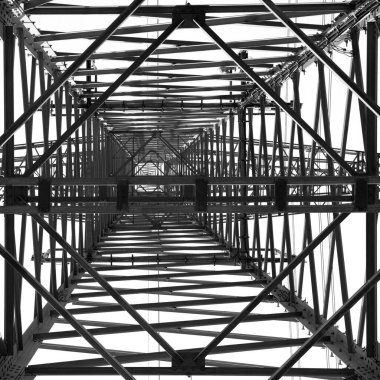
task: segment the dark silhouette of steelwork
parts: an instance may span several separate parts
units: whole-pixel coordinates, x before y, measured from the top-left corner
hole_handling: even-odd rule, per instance
[[[4,238],[0,245],[4,265],[2,317],[4,336],[0,336],[0,378],[8,380],[52,376],[120,376],[126,380],[142,376],[206,376],[255,377],[276,380],[286,376],[325,379],[380,379],[377,290],[380,274],[377,261],[377,217],[380,210],[378,188],[380,184],[377,140],[378,94],[378,71],[379,1],[367,0],[339,2],[276,4],[270,0],[249,4],[184,5],[180,0],[172,5],[145,5],[143,0],[134,0],[123,6],[70,5],[49,0],[1,1],[0,7],[3,71],[3,126],[0,132],[1,165],[0,190]],[[114,21],[104,29],[77,31],[43,30],[44,16],[67,18],[82,16],[114,15]],[[362,252],[347,254],[357,231],[348,236],[346,229],[352,215],[365,213],[365,225],[352,228],[366,230]],[[345,89],[344,111],[330,104],[332,98],[329,75],[340,79]],[[330,57],[332,49],[349,55],[350,67],[348,72]],[[301,86],[300,72],[311,69],[310,82],[317,81],[315,94]],[[242,40],[227,39],[223,28],[237,32],[249,29],[253,33]],[[352,291],[351,278],[360,276],[358,262],[365,264],[364,282]],[[304,101],[316,97],[314,120],[304,113]],[[317,352],[323,348],[343,364],[335,368]],[[33,287],[33,310],[26,310],[25,283]],[[123,24],[133,17],[159,19],[159,23]],[[329,245],[328,258],[321,269],[317,250]],[[348,141],[352,130],[361,149],[353,149]],[[79,53],[70,41],[84,41],[88,44]],[[316,216],[329,218],[316,232]],[[154,341],[155,347],[140,348],[145,338]],[[293,327],[302,326],[305,332],[294,338]],[[26,328],[25,313],[30,313],[34,321]],[[342,114],[342,126],[337,126],[335,115]],[[17,86],[21,86],[21,99],[16,99]],[[269,38],[250,38],[263,35],[264,26]],[[330,16],[330,25],[318,20]],[[227,58],[218,58],[221,51]]]

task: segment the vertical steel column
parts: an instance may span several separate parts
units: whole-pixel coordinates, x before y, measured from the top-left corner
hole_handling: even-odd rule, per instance
[[[77,129],[75,133],[75,177],[77,178],[81,177],[81,161],[80,144],[79,129]],[[77,244],[79,254],[83,257],[83,214],[79,212],[78,217],[78,246]],[[76,121],[79,117],[78,98],[78,94],[76,91],[74,94],[74,117]],[[83,192],[81,186],[76,186],[76,195],[81,196]]]
[[[86,136],[84,141],[84,145],[86,145],[86,159],[84,171],[85,171],[85,177],[91,178],[93,174],[92,166],[93,154],[92,140],[93,134],[93,125],[94,121],[93,118],[89,118],[86,122]],[[93,229],[94,225],[94,214],[90,213],[86,213],[85,232],[85,252],[87,257],[91,258],[93,253],[93,247],[94,237],[93,235],[94,231]],[[92,196],[92,190],[90,186],[86,186],[85,196],[90,197]]]
[[[4,79],[4,126],[6,132],[14,121],[14,62],[15,38],[13,32],[13,27],[7,25],[3,27],[3,43],[4,65],[3,71]],[[13,268],[6,262],[4,272],[4,337],[6,349],[8,355],[13,355],[14,343],[14,320],[15,298],[15,276]],[[5,247],[15,258],[16,254],[14,230],[15,226],[15,217],[11,214],[4,215],[4,229]],[[3,154],[3,169],[5,177],[14,177],[14,140],[12,137],[4,147]],[[4,204],[10,206],[13,202],[13,189],[10,185],[5,187]]]
[[[215,141],[214,132],[213,128],[210,128],[209,135],[209,148],[210,162],[210,166],[209,173],[210,177],[214,177],[215,175]],[[209,217],[209,227],[212,231],[213,234],[217,235],[218,231],[217,230],[217,214],[214,212],[211,219],[211,214]],[[216,185],[214,185],[210,187],[210,193],[214,198],[216,195]],[[218,162],[218,150],[217,148],[216,155],[216,159]]]
[[[378,30],[375,22],[369,22],[367,25],[367,94],[373,101],[377,102],[377,94],[378,88],[377,84],[378,78]],[[376,272],[377,268],[377,213],[366,213],[366,278],[367,282]],[[367,352],[367,357],[377,357],[377,292],[375,286],[367,295],[366,299],[367,317],[366,330]],[[377,176],[379,172],[378,170],[377,147],[377,117],[369,110],[367,110],[366,158],[367,170],[367,175]],[[377,199],[377,189],[376,185],[370,185],[369,190],[368,199],[370,204],[376,203]]]
[[[24,42],[24,36],[21,31],[19,34],[19,51],[20,59],[21,77],[23,97],[23,102],[24,112],[28,109],[30,103],[33,103],[35,94],[36,80],[36,71],[37,61],[35,57],[32,57],[31,63],[30,84],[29,95],[28,92],[28,80],[26,70],[26,62]],[[26,123],[25,127],[26,163],[26,167],[30,167],[33,163],[33,146],[32,142],[33,122],[33,115]],[[39,252],[38,233],[38,228],[37,223],[33,220],[31,220],[32,228],[32,233],[33,251],[35,255]],[[35,197],[35,190],[33,186],[30,190],[30,196]],[[51,267],[54,268],[54,258],[52,253],[52,262]]]
[[[351,30],[351,37],[353,60],[353,66],[355,74],[357,85],[362,89],[364,89],[364,83],[362,70],[361,59],[359,44],[359,37],[360,31],[359,27],[356,27]],[[366,114],[366,109],[363,103],[359,99],[359,107],[363,140],[364,148],[366,147],[366,143],[367,139],[366,134],[366,127],[367,123]],[[352,99],[352,93],[353,92],[349,91],[350,95]]]
[[[42,121],[44,153],[49,149],[49,137],[50,115],[50,108],[49,101],[42,106]],[[42,254],[42,250],[44,234],[40,226],[38,237],[38,246],[34,253],[34,260],[35,276],[37,281],[41,281]],[[51,75],[47,74],[47,81],[45,81],[44,58],[42,52],[38,52],[38,59],[39,73],[40,91],[41,93],[45,92],[45,89],[50,87],[51,83]],[[35,311],[38,318],[39,322],[43,322],[42,296],[37,292],[35,292]],[[46,177],[50,177],[51,173],[50,166],[50,161],[48,159],[41,167],[42,176]]]
[[[99,178],[99,174],[98,170],[99,164],[99,132],[100,124],[99,119],[95,116],[93,126],[93,154],[92,167],[93,165],[92,173],[92,177]],[[93,243],[97,243],[100,236],[100,231],[99,218],[100,214],[94,214],[94,238]],[[92,195],[96,197],[98,196],[98,188],[94,185]]]
[[[71,123],[72,115],[72,100],[69,92],[70,90],[69,86],[66,82],[65,87],[65,92],[66,114],[66,129],[70,127]],[[67,288],[69,284],[68,258],[66,250],[63,249],[62,254],[61,282]],[[69,177],[70,168],[69,165],[69,155],[70,151],[69,148],[70,142],[69,138],[66,143],[66,163],[62,162],[61,174]],[[67,233],[67,229],[68,217],[66,213],[61,216],[61,223],[62,235],[64,239],[66,239]],[[68,190],[67,186],[61,189],[61,196],[66,197],[68,196]],[[64,172],[64,164],[66,169]]]
[[[317,281],[315,265],[314,252],[310,253],[309,260],[310,278],[312,290],[313,304],[315,315],[314,314],[316,324],[320,323],[319,299]],[[299,155],[299,164],[300,174],[305,177],[306,174],[306,166],[303,135],[303,129],[297,124],[297,131]],[[296,72],[293,78],[294,100],[294,110],[299,115],[301,114],[301,110],[299,88],[300,73]],[[312,226],[310,213],[305,213],[304,242],[304,247],[312,241]],[[301,297],[302,292],[303,280],[304,278],[302,273],[299,278],[299,283],[298,296]],[[303,185],[302,190],[303,195],[307,195],[307,188]],[[308,205],[310,203],[305,201],[304,204]]]
[[[239,173],[241,177],[248,177],[247,164],[247,145],[246,122],[246,109],[244,108],[239,111],[238,115],[239,137],[239,165],[240,173]],[[243,267],[246,263],[246,260],[249,255],[249,248],[248,225],[248,218],[246,213],[242,213],[239,215],[240,223],[240,253]],[[246,185],[240,186],[240,195],[245,198],[248,194],[248,190]],[[246,201],[241,204],[246,204]]]
[[[44,152],[48,151],[49,145],[49,124],[50,119],[49,114],[50,108],[49,101],[42,106],[42,118],[43,132]],[[43,94],[48,87],[45,82],[44,59],[43,53],[39,53],[38,58],[39,71],[40,91]],[[43,176],[50,176],[50,163],[48,159],[42,167],[42,172]]]
[[[63,103],[63,86],[54,94],[55,102],[55,113],[56,131],[57,139],[62,133],[62,125]],[[58,295],[57,288],[56,258],[56,240],[49,236],[50,242],[51,266],[51,292],[56,296]],[[62,149],[58,149],[56,155],[56,177],[63,177],[63,172],[62,167],[63,163],[62,154]],[[49,223],[55,228],[57,228],[57,214],[52,217],[49,213]],[[60,186],[55,186],[53,190],[56,196],[60,195]],[[60,266],[63,268],[63,265]],[[62,256],[64,255],[62,252]],[[35,222],[34,220],[31,221]]]
[[[218,140],[220,147],[220,176],[225,176],[227,172],[226,151],[226,122],[224,118],[219,125],[221,128],[221,135]],[[225,227],[226,215],[223,213],[219,213],[219,221],[220,241],[225,243],[226,239],[226,225]],[[219,196],[223,196],[226,190],[225,186],[219,184]]]
[[[266,178],[270,176],[269,166],[268,151],[267,131],[266,124],[266,99],[264,94],[260,98],[260,112],[261,122],[260,131],[259,164],[259,175],[261,175],[261,165],[263,168],[263,174]],[[269,252],[271,257],[271,274],[274,278],[276,276],[275,255],[274,246],[273,223],[272,214],[268,214],[267,221],[267,228],[265,244],[264,265],[264,271],[267,272]],[[265,186],[267,196],[271,196],[272,190],[270,186]],[[261,157],[260,156],[261,150],[263,153]],[[262,165],[261,158],[264,161]]]
[[[202,174],[206,176],[206,179],[209,175],[209,160],[208,143],[209,137],[208,132],[206,129],[202,135],[202,141],[201,145],[202,147]],[[204,212],[203,217],[203,222],[205,229],[210,228],[210,222],[211,216]],[[208,190],[207,193],[208,197],[210,194],[210,186],[207,186]]]
[[[248,108],[248,130],[249,128],[248,135],[248,177],[249,175],[249,169],[251,172],[252,177],[256,177],[256,173],[255,152],[254,145],[253,124],[253,110],[252,108]]]
[[[66,177],[69,178],[73,178],[75,175],[75,155],[73,149],[75,142],[74,138],[67,138],[67,150],[66,148],[67,155],[66,166],[67,164]],[[73,114],[73,97],[70,90],[70,87],[67,82],[65,85],[66,99],[66,103],[70,103],[70,115],[67,111],[67,116],[66,121],[68,125],[71,125],[73,115],[75,119],[75,109]],[[71,244],[75,250],[77,248],[76,241],[76,232],[75,213],[70,213],[71,235]],[[69,186],[65,191],[67,196],[70,194],[71,198],[75,196],[75,186]],[[70,266],[70,271],[74,271],[76,274],[77,267],[76,263],[71,259]]]
[[[262,274],[262,268],[261,245],[260,235],[259,214],[255,212],[254,217],[253,229],[252,246],[252,257],[255,258],[255,253],[256,251],[258,272],[259,276],[263,275]],[[254,136],[253,127],[254,129],[253,120],[253,109],[249,108],[248,118],[249,124],[249,149],[251,161],[250,160],[252,177],[255,177],[261,174],[257,169],[258,166],[256,162],[255,152],[254,145]],[[258,186],[255,186],[253,190],[253,195],[256,197],[260,195],[260,190]],[[259,202],[255,201],[255,206]]]
[[[226,119],[222,119],[222,176],[226,176],[228,175],[227,166],[228,168],[227,155],[227,123]],[[226,243],[228,247],[229,227],[228,229],[230,213],[225,214],[226,221],[226,225],[224,230],[225,232],[223,238]],[[226,186],[225,185],[222,189],[223,194],[229,195],[228,194],[228,190]],[[221,217],[224,217],[223,213]]]
[[[328,104],[324,67],[322,63],[318,61],[319,83],[319,93],[320,97],[325,137],[326,142],[332,147]],[[334,236],[337,250],[337,255],[340,280],[340,284],[343,304],[348,300],[348,294],[347,279],[345,265],[343,245],[343,240],[340,227],[339,225],[334,232]],[[350,313],[349,310],[345,316],[345,322],[347,341],[349,352],[354,352],[352,326]],[[327,157],[328,173],[330,176],[334,176],[334,166],[331,157]],[[331,186],[331,195],[337,195],[337,190],[335,186]],[[333,213],[333,217],[337,217],[337,213]]]
[[[24,39],[24,30],[21,28],[17,30],[19,53],[20,71],[22,83],[22,93],[24,109],[28,107],[29,103],[26,58]],[[22,282],[22,278],[19,274],[15,280],[15,321],[17,341],[17,346],[18,350],[23,350],[23,334],[21,312],[21,302]],[[20,264],[23,265],[25,253],[26,228],[27,226],[27,215],[23,214],[22,216],[20,232],[19,259]]]
[[[292,249],[290,231],[289,214],[286,212],[284,212],[283,219],[283,226],[282,247],[280,267],[280,271],[282,272],[286,255],[289,264],[292,259]],[[278,143],[279,171],[280,176],[285,176],[284,151],[282,132],[281,117],[281,110],[277,105],[275,108],[275,133],[276,143]],[[293,272],[292,271],[289,275],[290,301],[294,303],[295,292],[295,288]],[[271,176],[275,176],[275,167],[274,163],[276,159],[276,155],[272,152],[272,171]],[[281,93],[281,86],[276,86],[276,92],[280,97]]]
[[[234,133],[234,127],[235,119],[234,115],[232,111],[230,111],[229,118],[229,157],[230,161],[229,163],[230,167],[229,174],[230,177],[236,177],[235,156]],[[235,244],[238,252],[239,245],[238,234],[237,214],[235,212],[234,214],[230,213],[229,227],[230,229],[230,244],[233,248]],[[229,195],[237,196],[237,187],[233,185],[232,189],[230,186],[230,191]]]

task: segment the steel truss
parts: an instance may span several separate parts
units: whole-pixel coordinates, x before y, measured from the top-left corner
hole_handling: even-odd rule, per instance
[[[136,0],[122,6],[107,3],[103,6],[60,4],[53,0],[1,1],[0,18],[3,55],[3,127],[0,137],[2,173],[0,180],[0,211],[4,228],[0,250],[3,261],[3,334],[0,338],[0,379],[31,379],[41,376],[120,376],[126,380],[147,376],[230,376],[255,377],[274,380],[289,376],[324,379],[380,379],[377,284],[380,279],[377,260],[377,217],[379,210],[379,155],[377,146],[378,90],[379,1],[273,3],[265,0],[253,4],[171,5],[152,5]],[[74,20],[77,15],[85,19],[98,15],[113,18],[103,29],[69,31],[46,29],[46,16]],[[363,215],[362,251],[352,253],[355,238],[347,225]],[[334,102],[332,77],[339,79],[347,93],[344,102]],[[269,38],[236,40],[234,34],[261,35],[265,26]],[[311,92],[315,90],[314,119],[308,114]],[[130,22],[143,18],[159,20],[155,24]],[[332,368],[330,355],[343,363]],[[75,42],[87,41],[79,52]]]

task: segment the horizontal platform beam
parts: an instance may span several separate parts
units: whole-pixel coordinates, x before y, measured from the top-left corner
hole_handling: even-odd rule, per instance
[[[263,176],[257,177],[207,177],[208,185],[274,185],[278,179],[285,178],[289,185],[351,185],[355,184],[357,179],[365,180],[370,184],[380,184],[380,176],[363,176],[318,176],[313,177],[309,176],[289,177],[267,177]],[[52,186],[73,186],[77,185],[90,186],[116,186],[119,180],[127,180],[130,185],[195,185],[196,179],[205,177],[195,176],[122,176],[118,177],[98,178],[50,178],[49,180]],[[0,177],[0,186],[12,185],[17,186],[37,186],[42,177]]]
[[[162,328],[181,328],[201,326],[222,325],[230,322],[232,318],[206,318],[208,319],[203,319],[180,321],[171,322],[153,323],[150,325],[158,331]],[[252,322],[275,321],[284,321],[283,320],[287,321],[294,318],[301,317],[301,313],[296,312],[294,313],[284,313],[262,314],[249,315],[245,318],[244,323]],[[127,326],[122,326],[102,328],[98,328],[86,329],[92,334],[96,336],[99,335],[105,335],[143,331],[143,328],[139,325],[125,325]],[[48,340],[55,339],[70,338],[79,336],[78,332],[74,330],[69,330],[67,331],[61,331],[45,333],[38,333],[34,334],[34,339],[41,340]]]
[[[282,339],[263,342],[247,343],[231,344],[217,347],[213,352],[213,354],[235,353],[240,352],[248,352],[271,349],[291,347],[296,347],[304,344],[307,340],[307,338],[297,338],[295,339]],[[158,352],[142,353],[118,355],[114,357],[121,363],[133,363],[164,359],[170,356],[165,352],[160,351]],[[107,363],[103,358],[95,358],[93,359],[82,359],[70,361],[56,362],[43,364],[38,366],[40,368],[63,367],[61,368],[74,367],[93,366],[106,365]],[[201,350],[201,347],[184,350],[183,352],[197,352]],[[328,341],[329,337],[324,340]]]
[[[44,14],[50,15],[57,14],[62,15],[85,14],[89,15],[94,14],[120,14],[125,7],[111,6],[91,6],[69,5],[64,4],[60,5],[56,4],[44,5],[36,7],[29,7],[27,2],[25,6],[25,12],[28,14]],[[352,11],[352,6],[348,3],[344,2],[328,3],[310,3],[304,4],[281,4],[279,6],[282,11],[327,11],[338,13]],[[213,5],[201,6],[208,13],[263,13],[267,12],[266,7],[260,4],[244,5],[238,4],[234,5]],[[141,6],[135,13],[135,15],[142,16],[153,16],[157,17],[171,15],[174,9],[174,6]]]
[[[190,375],[211,376],[270,376],[276,372],[277,368],[254,368],[250,367],[246,368],[224,367],[216,368],[208,368],[184,370],[176,369],[168,367],[126,367],[131,374],[136,375],[156,375],[177,376],[181,375],[186,376]],[[118,375],[112,369],[105,367],[68,367],[64,368],[60,367],[43,368],[36,366],[28,366],[25,371],[26,375],[42,376],[63,375],[72,375],[105,376]],[[354,375],[354,371],[350,369],[332,369],[310,368],[293,368],[288,371],[287,376],[294,376],[317,377],[323,376],[332,379],[340,379]]]
[[[46,214],[72,214],[74,210],[78,213],[111,214],[124,214],[127,212],[133,214],[160,213],[165,214],[170,213],[175,214],[179,212],[184,213],[192,214],[196,212],[207,213],[234,213],[257,214],[281,214],[283,211],[274,206],[267,206],[225,205],[208,206],[206,211],[197,211],[195,206],[177,205],[161,205],[155,206],[151,205],[141,206],[131,206],[127,210],[118,210],[116,206],[79,206],[52,206],[48,212],[43,212]],[[347,204],[335,205],[337,204],[325,205],[296,205],[287,207],[287,212],[292,213],[347,213],[364,212],[357,210],[353,204]],[[0,206],[0,214],[40,214],[41,212],[37,206]],[[373,205],[369,205],[366,212],[380,212],[380,203]]]

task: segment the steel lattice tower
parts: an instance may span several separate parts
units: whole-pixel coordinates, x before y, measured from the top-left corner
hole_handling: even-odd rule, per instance
[[[316,379],[380,380],[377,283],[380,279],[377,246],[380,177],[377,130],[379,6],[379,0],[324,1],[212,1],[132,1],[0,0],[2,88],[0,142],[1,153],[0,206],[1,303],[0,378],[6,380],[46,378],[107,378],[114,375],[127,379],[199,378]]]

